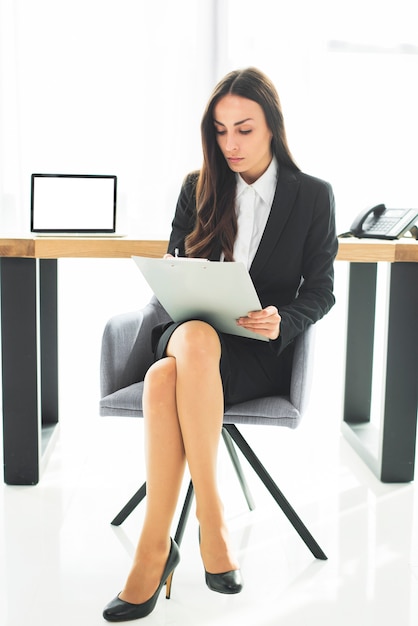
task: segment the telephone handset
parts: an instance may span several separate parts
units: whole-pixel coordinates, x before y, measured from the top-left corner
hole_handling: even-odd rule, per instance
[[[340,236],[352,236],[360,238],[395,239],[402,237],[407,231],[411,231],[413,237],[418,238],[418,209],[407,209],[387,208],[383,203],[361,211],[352,224],[349,232]]]

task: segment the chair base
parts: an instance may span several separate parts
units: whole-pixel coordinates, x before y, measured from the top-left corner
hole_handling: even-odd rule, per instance
[[[237,428],[234,424],[225,424],[223,427],[228,433],[259,477],[286,516],[312,553],[317,559],[323,560],[327,560],[327,557],[302,521],[266,470],[260,461]]]
[[[235,449],[234,444],[238,447],[251,466],[304,542],[310,550],[314,557],[320,560],[327,560],[327,557],[300,518],[285,497],[237,428],[235,424],[223,424],[222,435],[230,457],[236,472],[250,510],[256,508],[243,472],[242,467]],[[180,547],[194,496],[194,491],[192,481],[190,482],[179,520],[175,536],[176,542]],[[112,521],[111,525],[120,526],[130,514],[146,496],[146,482],[141,487],[121,510]]]
[[[146,481],[140,488],[132,497],[115,517],[112,521],[110,525],[118,526],[122,524],[126,519],[140,503],[144,498],[146,494]]]

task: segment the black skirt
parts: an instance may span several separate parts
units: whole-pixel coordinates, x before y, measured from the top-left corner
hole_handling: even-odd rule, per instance
[[[235,404],[256,398],[274,395],[289,395],[290,381],[293,356],[293,344],[288,345],[279,356],[276,355],[270,342],[262,341],[224,333],[217,331],[221,344],[221,351],[220,370],[224,393],[225,405]],[[166,348],[172,334],[183,322],[157,326],[153,331],[153,344],[155,359],[158,360],[166,356]]]

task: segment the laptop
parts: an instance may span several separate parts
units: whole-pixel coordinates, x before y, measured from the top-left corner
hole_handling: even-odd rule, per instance
[[[75,236],[123,236],[116,232],[117,186],[117,175],[41,174],[31,174],[31,232],[37,236]]]

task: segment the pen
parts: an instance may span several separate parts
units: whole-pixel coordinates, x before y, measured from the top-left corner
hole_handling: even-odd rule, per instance
[[[175,248],[174,253],[175,258],[178,258],[179,256],[179,249],[177,248]]]

